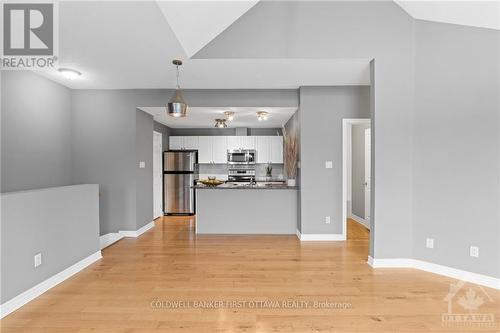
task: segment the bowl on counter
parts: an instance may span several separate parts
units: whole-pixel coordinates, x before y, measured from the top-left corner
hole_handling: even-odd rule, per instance
[[[225,183],[224,181],[220,180],[218,180],[214,177],[208,177],[208,179],[205,179],[199,180],[199,182],[206,186],[218,186]]]

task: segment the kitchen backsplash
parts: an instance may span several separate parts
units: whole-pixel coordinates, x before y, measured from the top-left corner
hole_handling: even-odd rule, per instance
[[[197,170],[200,175],[228,175],[228,164],[197,164],[198,170]],[[272,170],[272,179],[284,179],[284,164],[271,164]],[[266,168],[269,164],[256,164],[255,166],[256,174],[256,178],[266,178]]]

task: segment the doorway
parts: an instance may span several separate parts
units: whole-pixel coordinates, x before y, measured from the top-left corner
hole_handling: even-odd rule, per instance
[[[346,230],[346,239],[356,239],[360,238],[365,239],[369,238],[370,220],[371,188],[371,123],[370,119],[343,119],[343,216],[344,230]]]
[[[163,177],[162,158],[163,154],[162,139],[162,134],[158,132],[154,131],[153,134],[153,218],[155,219],[163,215],[163,186],[162,188],[163,181]]]

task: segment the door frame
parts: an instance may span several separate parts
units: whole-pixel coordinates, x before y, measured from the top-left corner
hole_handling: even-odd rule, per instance
[[[369,128],[365,129],[364,134],[364,141],[365,147],[364,145],[365,168],[364,176],[365,186],[364,192],[365,204],[364,214],[365,226],[370,230],[370,225],[371,215],[370,211],[371,207],[371,125]],[[367,194],[369,199],[367,201]],[[368,164],[369,168],[366,168]],[[366,179],[369,178],[369,180]]]
[[[348,171],[348,162],[349,150],[352,146],[352,135],[348,135],[352,133],[352,125],[361,124],[367,124],[371,126],[371,118],[343,118],[342,121],[342,221],[343,225],[342,232],[342,239],[345,240],[347,239],[347,220],[348,216],[347,207],[347,193],[348,185],[351,181],[347,178],[352,173]],[[373,195],[373,191],[371,186],[371,195]],[[373,164],[373,160],[371,160],[372,166]],[[351,197],[352,195],[352,188],[351,190]],[[352,164],[350,167],[352,168]]]
[[[162,179],[161,184],[161,190],[160,205],[162,208],[161,210],[163,211],[163,195],[164,197],[163,188],[163,135],[161,132],[153,131],[153,187],[153,220],[164,215],[160,213],[157,217],[155,209],[156,205],[156,194],[155,181],[157,174],[155,174],[155,167],[154,162],[155,158],[154,156],[156,152],[155,151],[155,137],[159,137],[160,142],[160,154],[159,158],[160,164],[160,170],[158,171],[160,174]]]

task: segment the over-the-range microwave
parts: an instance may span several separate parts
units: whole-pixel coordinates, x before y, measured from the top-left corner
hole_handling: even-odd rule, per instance
[[[236,150],[228,150],[227,153],[227,163],[230,164],[255,164],[256,151],[252,149],[240,149]]]

